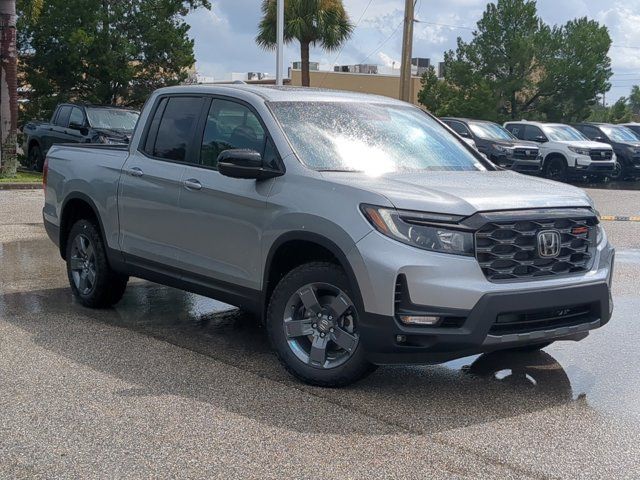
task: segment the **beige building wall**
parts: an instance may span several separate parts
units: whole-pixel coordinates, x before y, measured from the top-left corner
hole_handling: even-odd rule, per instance
[[[364,74],[340,72],[322,71],[310,71],[310,86],[374,94],[395,98],[397,99],[399,95],[399,76],[375,74]],[[418,103],[417,97],[421,87],[420,81],[420,77],[411,77],[411,94],[412,102],[417,105]],[[291,81],[290,85],[301,86],[301,71],[292,69],[290,71]]]

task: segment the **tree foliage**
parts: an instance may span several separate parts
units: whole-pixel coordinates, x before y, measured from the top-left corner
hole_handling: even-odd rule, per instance
[[[434,112],[438,115],[463,115],[498,120],[530,118],[566,121],[582,120],[587,117],[599,94],[611,88],[607,80],[611,77],[610,60],[607,54],[611,43],[607,28],[585,18],[570,21],[562,26],[548,26],[538,17],[535,0],[499,0],[488,5],[469,43],[459,39],[456,50],[445,53],[445,81],[435,81],[428,71],[423,78],[423,91],[420,95],[421,101],[428,108],[433,109],[431,102],[437,99]]]
[[[354,28],[344,7],[342,0],[285,0],[284,42],[290,43],[296,40],[300,43],[301,53],[302,86],[309,86],[309,52],[310,46],[318,46],[328,51],[337,50],[351,35]],[[256,38],[256,43],[263,48],[272,49],[276,47],[277,9],[277,0],[263,0],[262,5],[263,16],[258,26],[259,32]]]
[[[29,113],[42,116],[48,114],[56,103],[69,100],[108,104],[112,103],[138,106],[142,104],[150,92],[159,87],[176,84],[186,78],[188,68],[194,64],[193,41],[188,36],[189,27],[183,17],[192,10],[201,7],[210,8],[209,0],[46,0],[18,0],[19,24],[19,46],[25,83],[33,89]]]

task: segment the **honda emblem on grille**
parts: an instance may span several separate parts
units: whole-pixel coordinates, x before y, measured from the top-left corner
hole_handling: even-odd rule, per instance
[[[526,156],[530,156],[531,155],[530,150],[525,150],[525,154]]]
[[[605,151],[601,151],[600,153],[602,157],[605,157],[606,156],[606,152]]]
[[[545,231],[540,231],[537,235],[538,252],[540,257],[545,258],[554,258],[558,256],[560,252],[560,233],[555,230],[547,230]]]

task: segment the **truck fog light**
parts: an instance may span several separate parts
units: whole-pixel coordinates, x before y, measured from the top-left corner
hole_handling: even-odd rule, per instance
[[[440,321],[442,317],[434,316],[428,316],[406,315],[400,315],[399,317],[402,322],[407,324],[422,325],[437,325]]]

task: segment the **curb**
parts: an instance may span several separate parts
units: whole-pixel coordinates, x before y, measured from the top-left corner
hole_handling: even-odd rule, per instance
[[[606,215],[602,215],[601,214],[600,219],[604,221],[623,221],[636,222],[640,222],[640,216],[624,216]]]
[[[41,183],[35,182],[32,183],[26,182],[24,183],[0,183],[0,190],[29,190],[42,189],[43,187]]]

